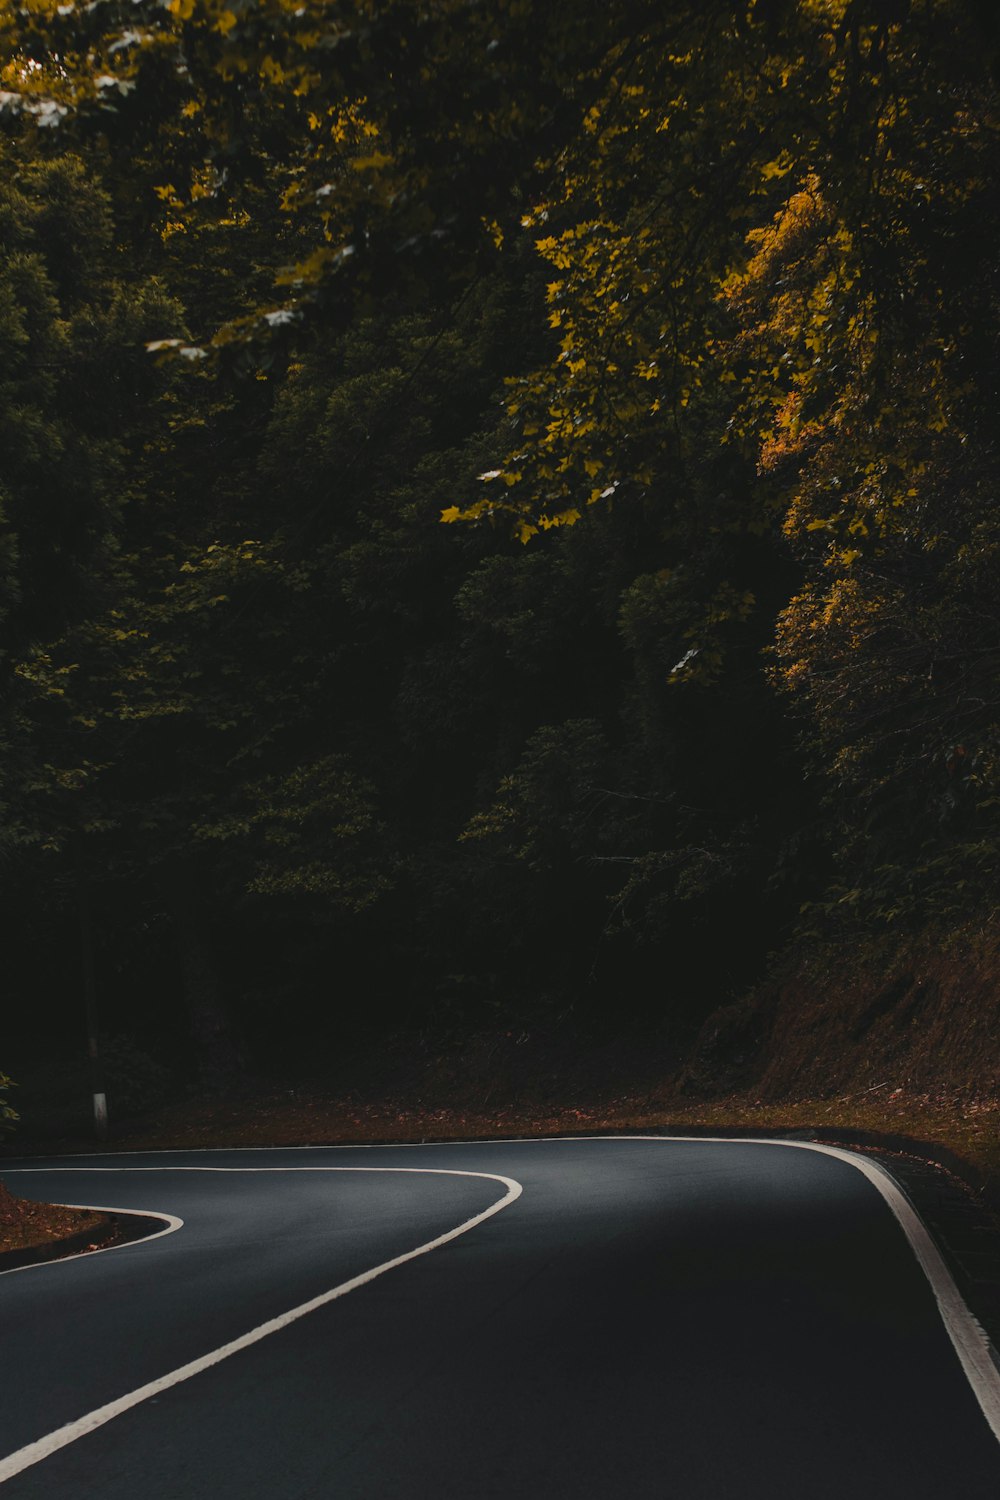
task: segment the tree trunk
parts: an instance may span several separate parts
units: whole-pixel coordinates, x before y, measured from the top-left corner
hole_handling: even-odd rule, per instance
[[[99,1037],[99,1017],[90,890],[79,841],[76,847],[76,863],[81,972],[84,999],[89,1071],[90,1077],[95,1137],[102,1142],[108,1138],[108,1109]]]
[[[235,1032],[231,1016],[222,993],[203,909],[191,887],[182,881],[174,901],[174,918],[181,977],[189,1019],[189,1026],[197,1072],[201,1082],[215,1086],[231,1084],[245,1069],[245,1056]]]

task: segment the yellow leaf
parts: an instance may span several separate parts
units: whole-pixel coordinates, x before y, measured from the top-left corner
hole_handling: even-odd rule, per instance
[[[351,162],[351,167],[353,171],[380,170],[392,163],[392,157],[384,153],[375,152],[366,156],[354,158]]]

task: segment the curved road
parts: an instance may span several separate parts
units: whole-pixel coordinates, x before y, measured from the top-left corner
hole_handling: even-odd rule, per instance
[[[904,1228],[876,1184],[839,1155],[787,1144],[632,1138],[128,1155],[2,1165],[2,1176],[23,1196],[168,1214],[164,1234],[111,1251],[0,1274],[0,1500],[476,1500],[480,1497],[617,1500],[997,1500],[1000,1495],[1000,1380],[961,1305],[942,1311],[920,1263],[920,1224]]]

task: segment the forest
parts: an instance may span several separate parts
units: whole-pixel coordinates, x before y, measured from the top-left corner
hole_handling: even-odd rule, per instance
[[[350,1077],[354,1058],[543,1034],[557,1047],[629,1034],[663,1069],[680,1068],[708,1022],[788,962],[912,945],[991,923],[1000,898],[1000,514],[996,506],[1000,13],[990,0],[185,0],[7,0],[0,9],[0,858],[5,932],[0,1064],[14,1078],[75,1066],[98,1035],[113,1116],[164,1092],[253,1078]],[[19,1105],[0,1071],[0,1111]]]

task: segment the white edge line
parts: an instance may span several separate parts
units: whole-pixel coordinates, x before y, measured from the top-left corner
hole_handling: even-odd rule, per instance
[[[560,1142],[590,1142],[643,1141],[669,1143],[766,1145],[809,1150],[839,1159],[861,1172],[881,1196],[901,1228],[929,1284],[945,1328],[970,1387],[995,1438],[1000,1442],[1000,1371],[993,1359],[991,1342],[970,1311],[929,1232],[903,1192],[886,1169],[858,1153],[816,1142],[765,1137],[732,1137],[632,1134],[565,1136],[561,1135],[422,1142],[348,1143],[294,1147],[201,1148],[113,1153],[117,1156],[206,1154],[213,1150],[237,1152],[395,1150],[433,1147],[553,1144]],[[136,1170],[132,1168],[21,1167],[5,1171]],[[178,1166],[138,1170],[198,1170]],[[92,1159],[101,1153],[87,1153]]]
[[[995,1438],[1000,1442],[1000,1373],[993,1358],[991,1342],[966,1304],[935,1242],[911,1203],[887,1169],[880,1164],[844,1149],[817,1143],[789,1141],[776,1143],[816,1151],[853,1165],[877,1189],[899,1223],[932,1290],[944,1325],[966,1377]]]
[[[257,1326],[249,1332],[93,1411],[0,1460],[0,1484],[109,1422],[134,1407],[185,1381],[391,1270],[443,1246],[481,1224],[519,1198],[523,1190],[520,1183],[499,1174],[439,1169],[401,1168],[329,1168],[319,1168],[324,1171],[393,1172],[472,1177],[495,1181],[505,1185],[506,1193],[488,1208],[452,1229],[412,1250],[371,1268],[298,1306]]]
[[[126,1249],[134,1245],[144,1244],[177,1231],[183,1227],[184,1221],[178,1217],[158,1210],[140,1210],[84,1204],[59,1204],[53,1206],[156,1219],[164,1222],[165,1228],[123,1243],[105,1246],[90,1250],[84,1250],[0,1271],[1,1276],[18,1274],[22,1272],[42,1269],[80,1258],[90,1259],[97,1255]]]

